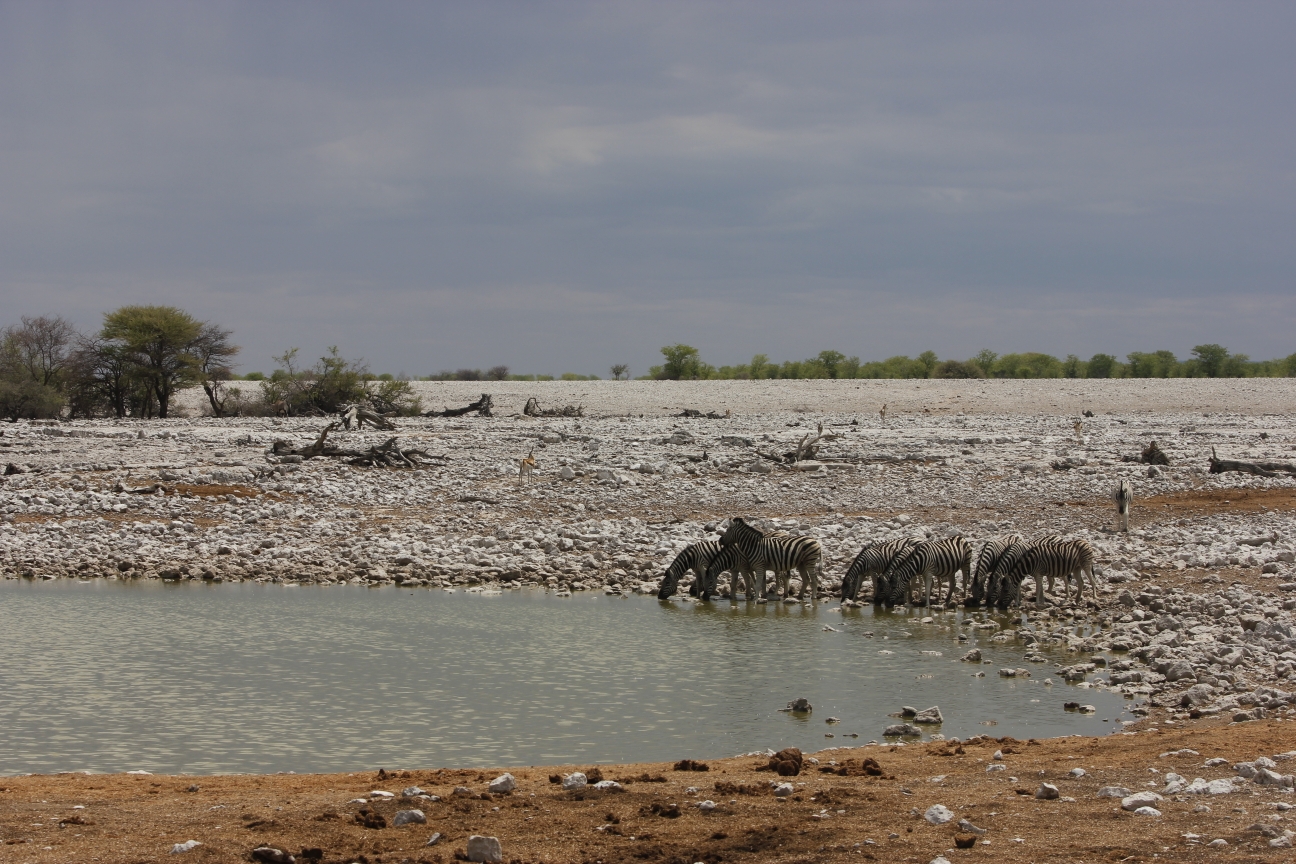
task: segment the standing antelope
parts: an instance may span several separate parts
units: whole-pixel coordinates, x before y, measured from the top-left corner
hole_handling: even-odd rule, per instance
[[[1113,495],[1117,509],[1120,531],[1128,533],[1129,529],[1129,513],[1133,498],[1132,486],[1129,480],[1123,478],[1119,483]]]
[[[523,459],[519,460],[519,468],[518,483],[520,484],[529,479],[533,484],[535,481],[533,472],[537,466],[537,462],[534,458],[534,449]]]

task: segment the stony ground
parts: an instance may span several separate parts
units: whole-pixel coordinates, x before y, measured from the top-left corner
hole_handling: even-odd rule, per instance
[[[756,770],[770,760],[756,755],[702,763],[710,770],[678,770],[670,763],[599,768],[620,790],[564,789],[558,780],[589,767],[512,769],[517,788],[508,794],[490,794],[488,786],[501,772],[440,769],[371,771],[357,774],[196,777],[136,775],[60,775],[0,780],[0,862],[97,861],[112,864],[167,860],[203,862],[251,861],[253,849],[277,850],[302,862],[450,862],[465,854],[472,834],[498,838],[505,862],[576,864],[600,862],[933,862],[992,861],[1005,862],[1292,861],[1292,794],[1271,783],[1292,765],[1296,723],[1269,720],[1240,725],[1206,719],[1189,730],[1164,726],[1100,738],[1073,737],[1034,741],[990,738],[822,751],[804,760],[800,775],[783,777]],[[396,826],[398,812],[418,809],[423,820]],[[191,841],[201,844],[171,856],[173,847]]]
[[[1008,533],[1086,536],[1098,551],[1100,578],[1098,598],[1078,607],[1055,596],[1049,609],[1018,616],[969,615],[966,624],[999,630],[994,639],[1022,645],[1024,662],[1038,643],[1064,644],[1076,657],[1055,674],[1086,687],[1115,688],[1139,700],[1145,724],[1235,724],[1218,732],[1221,749],[1246,729],[1296,714],[1289,681],[1296,671],[1295,481],[1205,471],[1212,446],[1222,458],[1291,462],[1296,448],[1296,387],[1280,380],[1236,382],[802,382],[658,384],[631,382],[420,385],[445,405],[465,404],[488,386],[497,394],[495,418],[403,419],[397,433],[351,432],[338,436],[349,447],[376,445],[392,435],[446,458],[445,467],[401,471],[354,468],[329,459],[281,460],[267,454],[277,438],[301,445],[313,440],[324,420],[176,418],[165,422],[103,421],[5,426],[0,437],[0,572],[6,578],[346,581],[457,590],[650,591],[675,553],[732,514],[821,538],[829,591],[866,541],[961,532],[974,542]],[[776,467],[761,455],[786,453],[821,423],[828,434],[812,472]],[[1133,531],[1119,535],[1109,494],[1121,478],[1134,482]],[[582,402],[587,417],[540,421],[519,414],[529,394],[548,406]],[[1123,462],[1154,440],[1171,457],[1168,469]],[[517,460],[533,451],[538,463],[534,485],[517,483]],[[674,416],[685,408],[719,414],[714,419]],[[1083,848],[1127,847],[1101,836]],[[878,816],[900,817],[888,804]]]

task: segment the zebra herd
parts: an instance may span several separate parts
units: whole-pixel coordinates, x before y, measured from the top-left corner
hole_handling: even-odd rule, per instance
[[[1034,581],[1036,608],[1044,608],[1045,586],[1052,592],[1055,580],[1063,581],[1064,595],[1070,601],[1073,581],[1076,601],[1082,600],[1086,573],[1095,600],[1097,596],[1093,549],[1086,540],[1047,535],[1031,542],[1015,535],[985,542],[973,563],[972,548],[961,535],[935,540],[911,538],[866,545],[854,558],[841,583],[841,600],[855,602],[866,578],[871,582],[873,604],[913,606],[919,590],[923,606],[931,603],[933,585],[940,601],[943,585],[947,586],[942,605],[954,603],[956,594],[966,607],[1022,605],[1024,580],[1029,577]],[[821,573],[822,547],[815,538],[760,531],[740,517],[733,517],[719,540],[694,543],[678,554],[665,573],[657,597],[664,600],[676,593],[680,579],[691,570],[696,577],[689,593],[708,601],[715,592],[720,573],[732,573],[730,599],[735,603],[740,584],[747,599],[789,598],[791,572],[795,570],[801,577],[800,600],[804,600],[807,587],[814,603]],[[767,570],[775,573],[773,586],[766,583]],[[962,593],[957,592],[959,573],[962,577]]]

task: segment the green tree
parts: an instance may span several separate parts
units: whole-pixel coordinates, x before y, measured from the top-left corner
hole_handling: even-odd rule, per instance
[[[1085,377],[1086,364],[1073,354],[1069,354],[1063,361],[1063,377],[1071,379]]]
[[[845,355],[840,352],[833,350],[824,350],[818,355],[817,359],[827,373],[827,378],[838,379],[841,366],[846,359]]]
[[[1091,378],[1109,378],[1113,377],[1112,373],[1116,366],[1116,360],[1113,356],[1102,353],[1094,354],[1088,362],[1086,372],[1086,377]]]
[[[127,306],[106,314],[101,335],[104,340],[123,347],[145,383],[148,395],[156,399],[158,416],[163,419],[168,418],[171,399],[176,389],[197,380],[199,373],[193,347],[205,326],[186,312],[171,306]]]
[[[764,354],[757,354],[752,357],[748,370],[749,374],[752,379],[763,379],[771,377],[770,370],[771,365],[768,356]]]
[[[660,349],[665,361],[659,372],[655,377],[668,380],[695,380],[702,377],[703,365],[700,360],[698,348],[678,343],[670,346],[665,346]]]
[[[616,364],[611,367],[610,372],[613,377],[613,380],[626,380],[629,376],[629,370],[630,368],[628,364]]]
[[[988,349],[983,349],[968,362],[974,363],[981,368],[985,376],[994,375],[995,365],[999,355],[995,352]]]
[[[1195,346],[1191,352],[1194,358],[1195,371],[1202,377],[1220,377],[1224,370],[1224,365],[1230,356],[1228,350],[1223,346],[1213,343]]]
[[[978,379],[987,377],[977,362],[969,361],[946,360],[937,365],[931,377],[943,379]]]
[[[918,364],[922,367],[923,373],[921,377],[925,377],[930,378],[939,362],[938,356],[934,351],[928,350],[920,354],[917,359]]]

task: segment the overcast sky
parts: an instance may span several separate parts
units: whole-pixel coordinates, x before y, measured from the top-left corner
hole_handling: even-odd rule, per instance
[[[627,3],[0,3],[0,325],[26,314],[59,313],[92,330],[106,311],[127,303],[173,304],[234,329],[246,371],[272,368],[271,356],[295,345],[312,358],[332,343],[378,370],[413,374],[505,364],[519,372],[606,372],[617,361],[641,375],[665,343],[688,342],[713,364],[744,362],[755,352],[796,360],[829,348],[869,360],[933,349],[942,357],[967,357],[979,350],[1117,354],[1218,342],[1261,359],[1296,352],[1296,3],[1243,3]]]

